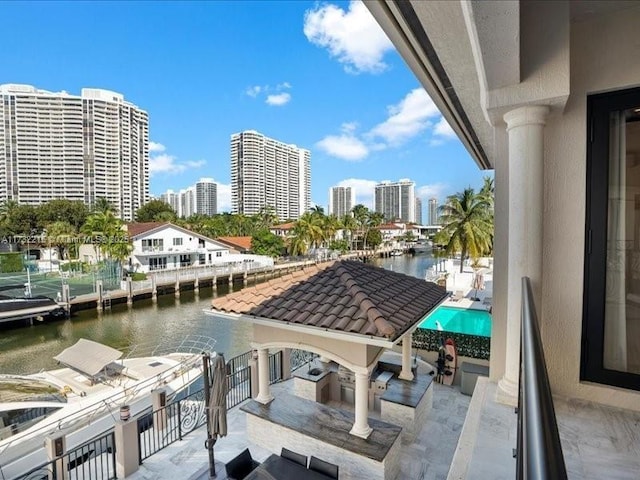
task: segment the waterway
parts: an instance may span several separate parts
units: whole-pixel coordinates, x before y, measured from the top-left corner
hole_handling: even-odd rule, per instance
[[[179,343],[179,339],[187,335],[202,335],[216,339],[216,351],[225,353],[226,359],[250,350],[251,325],[245,322],[228,320],[206,315],[203,311],[209,308],[213,296],[227,294],[226,286],[220,285],[216,294],[211,288],[201,288],[198,296],[192,291],[182,292],[179,301],[172,295],[159,296],[157,305],[148,300],[137,302],[131,307],[124,305],[116,305],[100,314],[93,310],[79,311],[67,320],[11,329],[0,330],[0,373],[26,374],[57,367],[53,357],[82,337],[121,349],[140,344]],[[425,273],[435,263],[430,253],[415,256],[407,255],[375,260],[377,264],[387,269],[425,279]]]

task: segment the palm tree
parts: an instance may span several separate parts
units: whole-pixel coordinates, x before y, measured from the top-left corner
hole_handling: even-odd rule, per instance
[[[353,239],[354,233],[357,228],[357,224],[355,219],[352,214],[348,214],[343,216],[341,220],[341,226],[348,234],[349,245],[349,249],[353,249]]]
[[[335,239],[335,234],[341,228],[341,223],[337,216],[332,214],[323,218],[323,227],[325,234],[325,239],[330,242]]]
[[[463,264],[468,255],[474,258],[478,258],[483,254],[492,251],[493,219],[490,202],[482,193],[476,194],[472,188],[467,188],[462,192],[449,196],[446,203],[440,207],[441,219],[443,227],[438,236],[438,240],[445,245],[447,255],[461,251],[461,259],[460,272],[463,272]]]
[[[114,212],[112,213],[117,213],[117,208],[108,200],[104,197],[99,197],[95,200],[92,211],[95,213],[105,213],[109,211]]]
[[[365,228],[368,222],[369,218],[369,209],[365,206],[361,204],[358,204],[353,207],[352,211],[355,222],[357,226],[358,235],[362,238],[364,243],[367,241],[364,238]]]
[[[122,228],[124,224],[111,210],[105,212],[98,212],[89,216],[80,230],[84,233],[98,238],[93,239],[98,242],[97,252],[102,252],[105,256],[121,260],[125,258],[130,250],[130,243],[123,241],[124,234]],[[128,246],[124,247],[125,242]]]

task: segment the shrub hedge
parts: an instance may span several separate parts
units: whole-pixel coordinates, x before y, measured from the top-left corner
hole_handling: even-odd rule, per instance
[[[458,355],[478,359],[488,360],[490,356],[490,337],[486,337],[459,333],[444,331],[439,331],[428,329],[418,328],[413,334],[413,347],[429,351],[438,351],[440,347],[442,339],[452,338],[455,344]]]

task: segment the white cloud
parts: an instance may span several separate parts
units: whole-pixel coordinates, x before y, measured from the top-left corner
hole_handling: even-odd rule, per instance
[[[218,213],[227,212],[231,212],[231,185],[217,182],[217,209]]]
[[[443,116],[440,120],[436,125],[434,129],[434,134],[440,136],[451,138],[456,138],[456,134],[447,121]]]
[[[157,174],[178,174],[190,169],[199,168],[207,164],[205,160],[178,162],[178,158],[176,156],[166,153],[162,153],[167,149],[161,144],[150,141],[150,149],[149,168],[150,176]],[[155,149],[151,150],[151,144],[153,144]]]
[[[388,66],[382,61],[385,53],[394,48],[391,42],[365,6],[361,1],[351,1],[346,11],[336,5],[328,4],[319,4],[315,8],[305,12],[303,33],[311,43],[327,49],[331,55],[344,65],[345,70],[349,73],[360,73],[364,72],[377,73],[384,71]]]
[[[266,101],[267,104],[274,106],[281,106],[287,104],[291,100],[291,96],[288,92],[283,92],[283,93],[268,95]]]
[[[405,142],[431,126],[430,118],[437,116],[439,112],[436,106],[424,89],[420,88],[416,88],[407,94],[398,104],[387,107],[389,117],[383,122],[374,127],[368,134],[374,137],[380,137],[389,144],[395,145],[399,145]]]
[[[441,183],[435,183],[421,186],[416,188],[416,195],[423,200],[423,206],[426,205],[426,201],[431,198],[441,198],[447,189],[449,187],[445,184]]]
[[[356,137],[355,132],[357,124],[353,122],[342,124],[342,135],[328,135],[320,141],[316,143],[317,147],[329,155],[349,161],[359,161],[368,156],[369,150],[363,141]]]
[[[257,86],[252,86],[248,87],[245,91],[245,94],[254,98],[258,96],[259,93],[263,90],[263,86],[255,85]]]
[[[369,208],[373,208],[373,202],[375,187],[379,182],[372,180],[350,178],[339,182],[336,186],[351,187],[355,192],[355,197],[356,204],[362,204]]]
[[[281,83],[276,86],[276,90],[289,89],[291,88],[291,84],[290,83],[285,81],[286,82]]]
[[[161,144],[156,142],[150,141],[149,144],[149,152],[162,152],[166,150],[165,146]]]

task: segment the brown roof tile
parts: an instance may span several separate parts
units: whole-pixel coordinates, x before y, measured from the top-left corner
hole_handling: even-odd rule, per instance
[[[341,261],[312,267],[212,300],[212,307],[216,310],[270,319],[276,321],[303,324],[320,328],[385,338],[394,340],[422,319],[446,297],[445,289],[432,283],[356,261]]]
[[[224,237],[220,237],[216,238],[216,240],[233,247],[242,250],[251,250],[251,244],[252,236],[226,236]]]
[[[164,225],[168,225],[170,222],[143,222],[141,223],[131,223],[127,224],[127,230],[129,237],[134,237],[146,232],[154,229]]]

